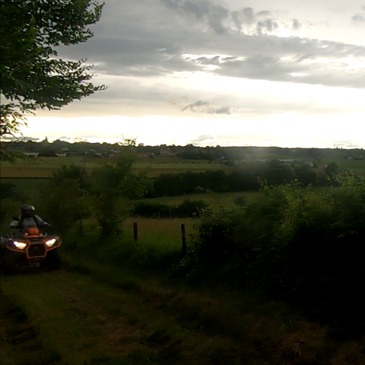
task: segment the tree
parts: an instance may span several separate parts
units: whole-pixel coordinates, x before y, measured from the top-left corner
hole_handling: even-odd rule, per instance
[[[90,95],[97,91],[105,89],[104,85],[94,86],[90,81],[93,75],[89,72],[93,66],[85,65],[85,58],[77,61],[61,59],[58,55],[56,48],[62,45],[68,46],[87,41],[93,34],[89,27],[100,19],[103,5],[96,0],[57,0],[53,1],[35,0],[0,0],[0,71],[1,75],[0,84],[1,99],[0,110],[0,138],[9,135],[19,132],[19,127],[26,124],[25,116],[39,109],[59,109],[73,101]]]
[[[52,224],[52,228],[56,230],[57,233],[62,234],[63,238],[68,241],[70,237],[74,239],[70,234],[75,231],[74,227],[79,225],[82,220],[89,218],[91,214],[90,203],[88,195],[88,180],[87,171],[83,167],[76,165],[65,166],[65,165],[52,173],[52,177],[43,185],[36,196],[36,203],[39,210],[43,212],[47,220]]]
[[[100,226],[101,230],[100,234],[102,238],[107,239],[111,237],[117,232],[122,220],[127,214],[129,208],[127,205],[126,199],[131,193],[130,179],[132,166],[135,158],[132,154],[127,153],[118,155],[113,163],[101,166],[93,170],[92,177],[91,195],[94,201],[94,214]]]

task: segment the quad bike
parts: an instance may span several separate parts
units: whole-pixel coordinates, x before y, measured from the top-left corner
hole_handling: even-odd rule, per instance
[[[4,272],[10,272],[18,269],[44,267],[50,270],[57,270],[60,266],[60,259],[58,249],[62,243],[61,238],[57,235],[53,235],[42,232],[36,226],[28,229],[23,233],[15,233],[5,237],[1,237],[0,246],[0,258],[1,270]]]

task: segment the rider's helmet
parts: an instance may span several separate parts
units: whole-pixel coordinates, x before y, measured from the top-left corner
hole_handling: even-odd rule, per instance
[[[30,217],[34,215],[35,213],[35,208],[34,206],[29,204],[26,204],[21,207],[21,213],[22,217]]]

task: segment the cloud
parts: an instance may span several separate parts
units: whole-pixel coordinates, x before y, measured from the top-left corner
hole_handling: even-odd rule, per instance
[[[224,23],[227,18],[229,14],[228,10],[224,7],[218,3],[214,1],[202,0],[160,0],[164,5],[176,11],[180,14],[187,17],[192,17],[200,21],[204,20],[209,27],[219,34],[223,34],[227,30]]]
[[[279,27],[278,23],[275,20],[267,18],[262,21],[259,21],[257,24],[257,31],[259,34],[264,33],[271,33],[278,29]]]
[[[229,34],[235,30],[249,34],[263,34],[273,33],[281,27],[284,27],[296,31],[299,27],[300,23],[297,19],[292,23],[280,22],[272,17],[270,10],[261,10],[256,12],[252,7],[246,7],[241,10],[232,11],[227,7],[217,1],[205,0],[160,0],[163,5],[196,26],[200,26],[202,30],[209,29],[220,35],[224,35]]]
[[[192,144],[196,146],[205,146],[210,145],[215,141],[218,139],[215,136],[211,135],[200,135],[195,138],[191,139],[188,143],[188,144]]]
[[[35,142],[39,142],[41,139],[38,137],[33,137],[21,135],[19,136],[8,136],[2,137],[4,141],[9,142],[19,142],[17,141],[24,142],[30,141]]]
[[[314,84],[320,84],[330,86],[345,86],[359,88],[365,87],[365,79],[360,76],[364,69],[365,51],[365,47],[356,46],[333,42],[298,38],[284,38],[269,36],[241,36],[242,50],[230,48],[228,43],[221,50],[225,55],[215,55],[199,57],[198,55],[187,58],[188,62],[198,65],[204,70],[212,70],[216,75],[243,78]],[[255,48],[259,49],[258,53]]]
[[[287,13],[249,7],[231,9],[222,2],[211,0],[145,0],[138,2],[127,0],[108,0],[105,5],[102,18],[94,27],[95,36],[87,42],[74,47],[62,47],[60,54],[72,59],[87,58],[90,63],[95,64],[96,83],[104,83],[109,87],[106,91],[94,94],[85,101],[73,103],[64,110],[81,111],[88,115],[99,115],[98,110],[103,107],[113,114],[132,112],[136,114],[184,112],[184,116],[189,113],[201,113],[213,115],[229,115],[238,112],[239,104],[230,102],[236,93],[228,88],[223,92],[213,84],[204,85],[205,81],[189,81],[195,74],[203,74],[212,78],[233,80],[244,85],[249,79],[300,85],[321,85],[338,87],[365,88],[365,46],[317,39],[303,36],[308,24],[304,19],[304,13]],[[237,94],[243,91],[237,87]]]
[[[294,19],[290,22],[284,21],[280,21],[272,17],[272,12],[268,10],[264,10],[256,11],[251,7],[246,7],[239,11],[235,11],[231,12],[232,21],[235,26],[235,28],[244,33],[249,35],[272,34],[276,34],[277,31],[281,29],[287,29],[293,32],[297,31],[301,28],[301,24],[298,19]]]
[[[293,19],[292,22],[292,29],[295,30],[299,30],[302,26],[302,25],[299,21],[298,19]]]
[[[250,27],[255,24],[256,24],[256,18],[254,10],[250,7],[246,7],[240,11],[235,11],[231,13],[233,23],[238,31],[243,31],[246,27]]]
[[[365,13],[358,13],[356,14],[352,17],[352,21],[357,24],[365,24]]]
[[[107,77],[117,76],[143,78],[165,77],[172,74],[202,71],[223,76],[231,76],[254,79],[308,83],[321,83],[325,85],[341,86],[364,87],[363,76],[364,68],[360,66],[356,71],[346,60],[354,56],[360,62],[365,56],[365,47],[296,37],[280,37],[275,34],[282,29],[297,30],[302,26],[298,19],[283,21],[273,18],[268,10],[255,11],[251,6],[233,12],[217,1],[197,0],[160,0],[160,4],[154,1],[144,1],[143,5],[125,1],[109,0],[105,7],[101,24],[95,31],[95,38],[77,48],[65,47],[61,50],[73,58],[88,58],[90,62],[95,64],[96,74]],[[130,95],[127,89],[124,98]],[[127,85],[128,89],[135,86]],[[323,77],[319,76],[323,70]]]
[[[204,101],[199,100],[182,108],[182,111],[191,110],[189,111],[195,112],[211,114],[220,114],[220,115],[224,114],[228,115],[231,114],[231,109],[228,107],[217,106],[213,106],[208,103]]]

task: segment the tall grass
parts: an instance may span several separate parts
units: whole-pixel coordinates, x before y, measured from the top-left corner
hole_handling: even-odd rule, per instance
[[[138,233],[137,242],[143,245],[153,247],[161,252],[166,251],[178,251],[181,249],[182,239],[181,224],[185,225],[186,232],[187,236],[195,232],[197,221],[191,218],[181,219],[159,219],[141,218],[129,218],[125,221],[124,221],[122,226],[125,239],[129,241],[134,241],[134,226],[137,225],[138,229]]]
[[[127,266],[131,268],[154,270],[168,272],[171,266],[181,258],[183,243],[182,229],[181,225],[185,225],[185,241],[188,245],[196,231],[196,221],[192,219],[159,219],[137,218],[129,218],[123,221],[117,234],[112,237],[100,237],[100,232],[97,226],[93,220],[88,220],[74,226],[65,239],[63,250],[64,248],[66,255],[72,255],[74,259],[83,262],[87,261],[92,265],[101,263],[114,266],[115,268]],[[137,232],[134,230],[137,226]]]

